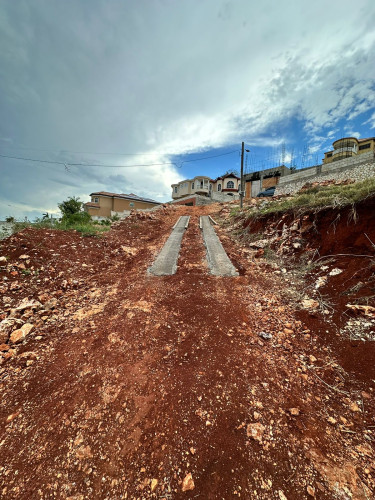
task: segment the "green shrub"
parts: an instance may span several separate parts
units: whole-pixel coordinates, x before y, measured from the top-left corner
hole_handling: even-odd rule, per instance
[[[84,224],[88,224],[91,220],[91,216],[86,212],[75,212],[77,213],[69,214],[64,214],[62,218],[61,223],[64,224],[69,227],[70,226],[74,226]]]

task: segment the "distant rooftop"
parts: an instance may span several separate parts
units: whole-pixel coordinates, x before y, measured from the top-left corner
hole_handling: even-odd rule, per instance
[[[113,197],[138,201],[156,204],[160,204],[162,203],[151,199],[138,196],[132,193],[128,194],[122,193],[114,193],[102,191],[98,192],[94,192],[89,195],[92,196],[102,196]]]

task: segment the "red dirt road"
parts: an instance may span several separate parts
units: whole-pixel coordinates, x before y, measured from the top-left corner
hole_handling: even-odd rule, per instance
[[[284,292],[285,283],[258,264],[252,251],[236,245],[221,228],[217,231],[240,276],[233,278],[212,277],[208,272],[198,215],[209,213],[217,217],[220,206],[165,209],[148,218],[129,217],[100,239],[56,231],[27,230],[2,242],[0,255],[7,257],[7,264],[0,268],[0,288],[3,298],[2,321],[13,317],[34,326],[24,341],[16,344],[6,340],[0,370],[0,497],[8,499],[178,499],[182,498],[219,499],[239,498],[252,499],[366,499],[374,497],[374,383],[349,379],[328,346],[324,348],[297,318]],[[157,278],[146,274],[179,215],[191,215],[190,225],[183,239],[176,275]],[[18,312],[17,307],[25,297],[41,304]],[[260,332],[272,333],[272,339],[262,340]]]

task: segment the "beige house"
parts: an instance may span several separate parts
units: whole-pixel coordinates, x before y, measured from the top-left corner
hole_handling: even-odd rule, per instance
[[[214,193],[233,194],[238,192],[240,185],[240,178],[231,172],[215,179],[205,176],[197,176],[192,179],[186,179],[176,184],[172,184],[172,198],[175,200],[194,194],[206,196],[210,196]]]
[[[323,164],[325,164],[340,160],[346,158],[359,155],[371,151],[375,152],[375,137],[360,139],[353,137],[347,137],[338,140],[333,143],[333,151],[325,152],[324,155]]]
[[[143,210],[152,208],[161,204],[159,202],[146,198],[140,197],[132,193],[130,194],[120,194],[101,191],[102,192],[95,192],[90,194],[91,198],[91,201],[84,204],[84,210],[90,214],[93,218],[103,218],[115,215],[121,215],[133,209]]]

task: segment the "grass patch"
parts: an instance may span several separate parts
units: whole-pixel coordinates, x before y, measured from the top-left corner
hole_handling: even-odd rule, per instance
[[[99,237],[106,231],[110,230],[110,224],[102,224],[98,222],[90,220],[84,222],[80,221],[71,221],[63,220],[59,221],[49,219],[45,220],[37,220],[33,222],[27,220],[23,221],[18,221],[13,224],[12,234],[23,230],[27,228],[63,230],[65,231],[74,230],[82,234],[82,236],[89,237]]]
[[[347,185],[317,186],[309,189],[288,199],[273,201],[260,209],[252,208],[246,215],[251,218],[257,218],[263,215],[273,214],[290,211],[298,211],[303,212],[306,210],[342,207],[348,205],[353,205],[370,196],[375,194],[375,178]]]

